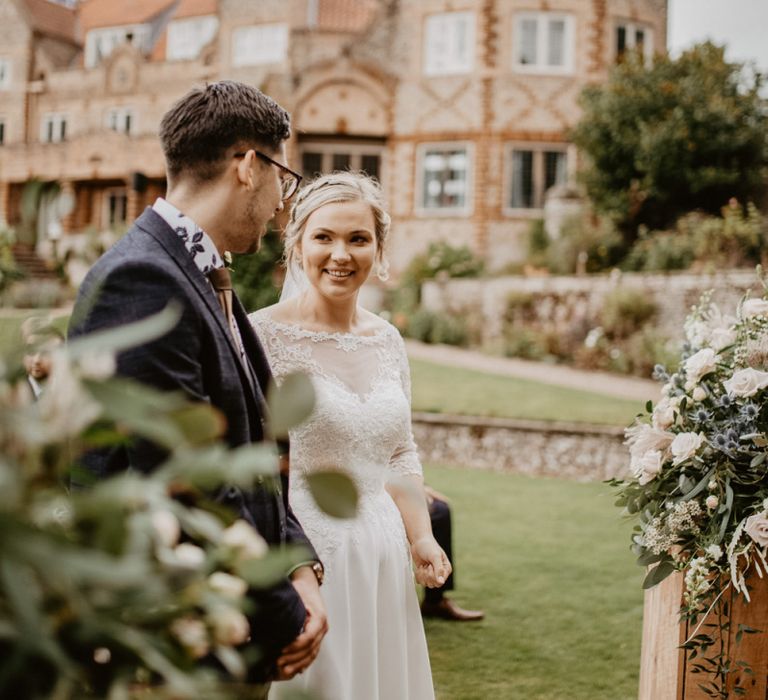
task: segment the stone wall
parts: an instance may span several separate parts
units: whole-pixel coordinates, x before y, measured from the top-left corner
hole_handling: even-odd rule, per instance
[[[474,317],[479,315],[482,320],[483,341],[491,344],[501,336],[505,314],[511,295],[521,299],[530,294],[532,311],[538,321],[551,323],[561,332],[587,331],[599,324],[599,315],[605,295],[621,286],[641,290],[655,301],[658,311],[654,322],[659,333],[671,338],[681,338],[684,319],[704,291],[714,290],[713,298],[725,313],[733,313],[739,300],[746,290],[752,289],[753,296],[760,294],[760,287],[753,270],[719,270],[709,274],[678,273],[656,274],[614,272],[610,274],[582,276],[502,277],[482,279],[454,279],[426,282],[422,288],[422,301],[427,310],[446,311]]]
[[[454,465],[474,469],[483,469],[541,477],[553,477],[579,481],[600,481],[614,477],[628,476],[628,454],[623,442],[623,430],[617,427],[595,426],[585,424],[546,422],[422,413],[413,413],[413,428],[421,459],[426,463]]]

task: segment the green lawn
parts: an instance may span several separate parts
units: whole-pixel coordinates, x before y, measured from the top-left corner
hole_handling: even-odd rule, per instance
[[[630,525],[621,519],[607,485],[534,479],[490,472],[434,467],[426,469],[428,483],[452,498],[457,584],[453,597],[465,607],[485,609],[487,619],[479,623],[456,623],[428,620],[426,626],[438,700],[623,700],[637,697],[642,611],[642,573],[628,549]]]
[[[472,370],[446,366],[411,358],[413,410],[419,411],[528,419],[571,421],[624,426],[630,423],[637,413],[643,410],[643,402],[609,397],[599,394]]]

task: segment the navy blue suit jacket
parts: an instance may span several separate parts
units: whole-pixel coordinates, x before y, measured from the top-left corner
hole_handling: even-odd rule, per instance
[[[264,397],[271,375],[266,357],[239,301],[235,297],[233,310],[255,381],[251,381],[243,367],[223,313],[211,285],[193,261],[180,238],[157,213],[148,207],[125,236],[93,266],[80,288],[68,336],[73,337],[139,320],[162,310],[173,299],[182,305],[182,318],[175,328],[161,338],[117,355],[117,374],[140,381],[159,390],[182,391],[190,400],[208,402],[220,410],[228,420],[224,439],[232,447],[260,441],[264,438]],[[297,636],[304,625],[306,610],[287,577],[274,587],[253,595],[258,609],[251,621],[252,639],[264,652],[264,661],[252,676],[259,680],[268,678],[281,649]],[[312,547],[287,502],[287,479],[276,479],[246,492],[237,488],[223,489],[218,498],[242,518],[251,523],[270,544],[299,543]],[[82,464],[95,478],[103,478],[129,468],[149,472],[167,456],[160,448],[146,441],[138,441],[130,448],[88,453]]]

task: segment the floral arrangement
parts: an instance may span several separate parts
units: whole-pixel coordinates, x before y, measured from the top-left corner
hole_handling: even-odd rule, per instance
[[[717,608],[729,586],[749,600],[748,573],[768,574],[768,313],[768,288],[757,268],[764,290],[764,298],[743,298],[732,316],[723,312],[711,301],[711,292],[704,295],[685,321],[685,340],[678,370],[671,373],[661,366],[655,368],[654,377],[663,382],[659,403],[646,405],[646,411],[625,431],[632,479],[612,482],[620,492],[618,504],[640,519],[633,535],[632,547],[641,565],[651,566],[643,587],[652,587],[676,570],[685,572],[682,615],[695,622],[713,611],[723,620],[723,611]],[[729,667],[720,656],[706,669],[721,680],[710,689],[713,697],[721,697]],[[687,649],[704,651],[715,642],[709,634],[692,635],[685,645]]]
[[[39,401],[33,401],[17,357],[0,363],[0,696],[19,698],[55,697],[60,700],[92,698],[239,698],[237,686],[261,652],[248,642],[253,602],[247,591],[271,585],[306,554],[297,550],[270,551],[257,531],[209,497],[221,486],[250,488],[255,479],[270,478],[278,472],[275,450],[267,445],[249,445],[230,450],[218,441],[224,424],[222,416],[208,404],[190,404],[180,396],[161,393],[113,376],[115,351],[160,335],[178,320],[172,309],[148,320],[74,342],[52,353],[52,370]],[[169,459],[150,474],[128,472],[96,482],[89,488],[71,494],[64,485],[82,449],[122,444],[136,436],[146,437],[168,450]],[[300,422],[312,408],[311,384],[297,376],[289,392],[274,391],[269,402],[287,428]]]

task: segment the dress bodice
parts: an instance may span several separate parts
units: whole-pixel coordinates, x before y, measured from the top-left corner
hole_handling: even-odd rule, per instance
[[[304,510],[312,510],[304,476],[314,470],[336,469],[347,474],[355,481],[360,497],[358,513],[361,518],[380,499],[389,478],[422,472],[411,430],[409,369],[403,341],[397,330],[390,323],[371,336],[311,331],[270,319],[267,309],[251,314],[250,319],[265,349],[275,380],[279,385],[289,373],[303,372],[311,378],[316,395],[315,409],[307,421],[290,432],[291,451],[290,455],[291,501]],[[302,522],[312,515],[305,512]]]

